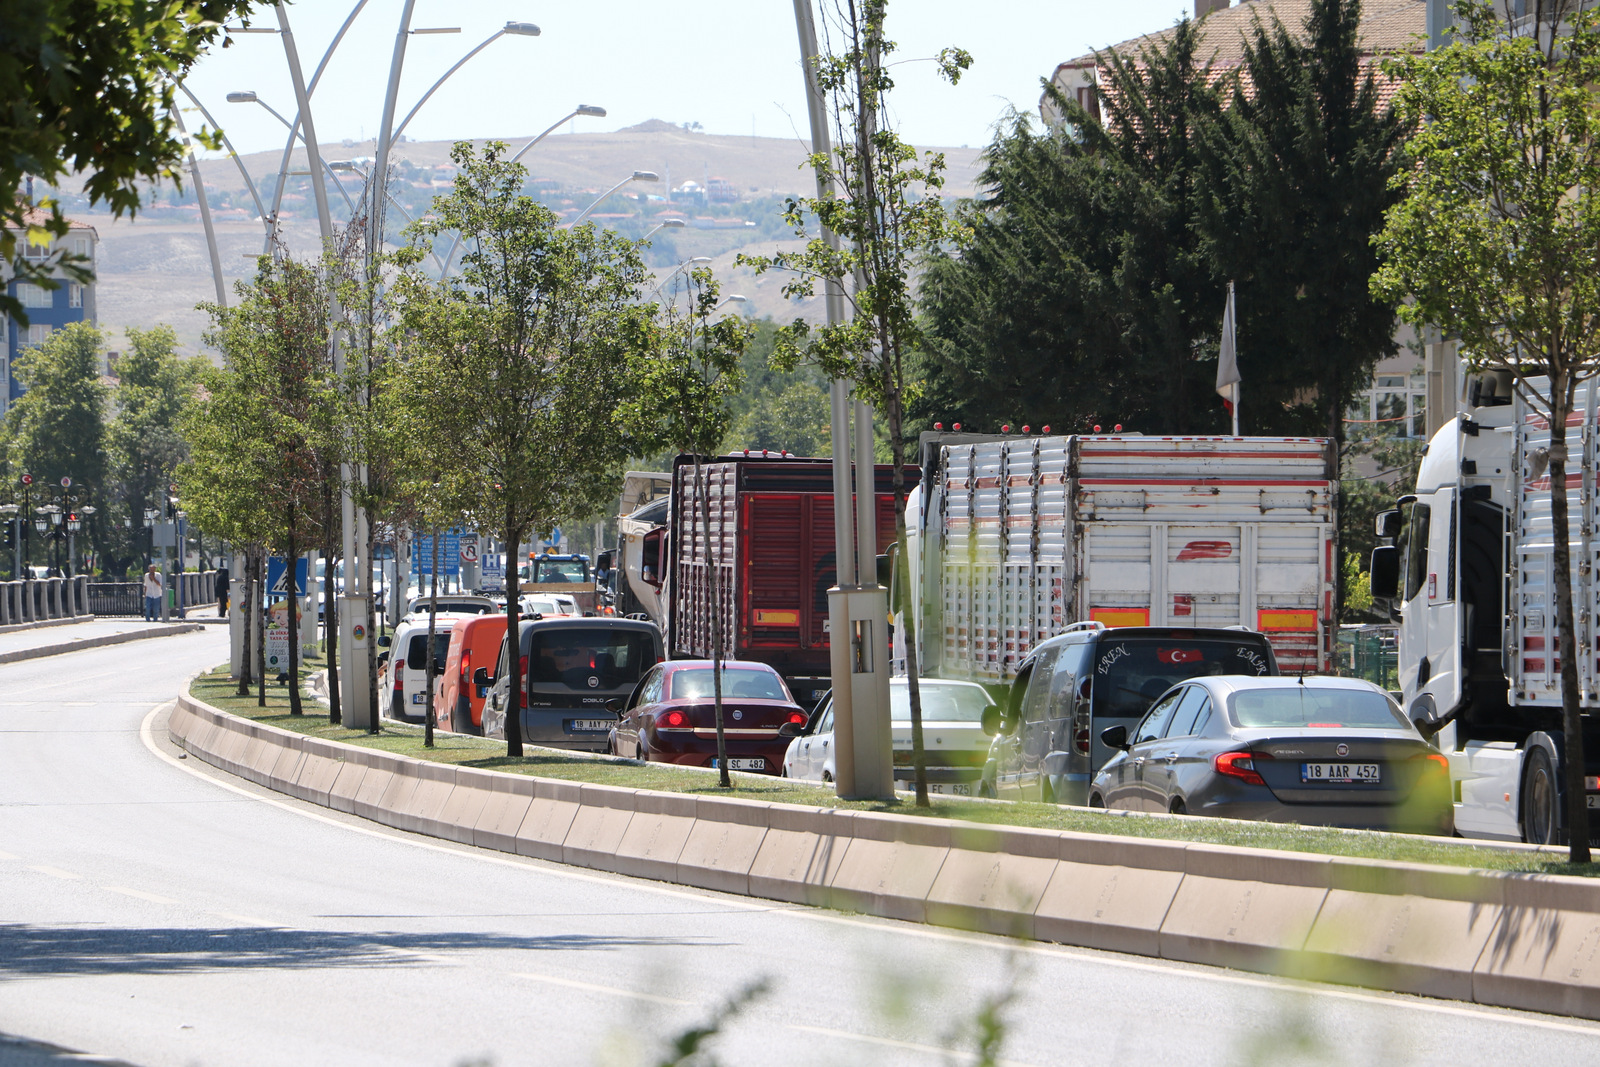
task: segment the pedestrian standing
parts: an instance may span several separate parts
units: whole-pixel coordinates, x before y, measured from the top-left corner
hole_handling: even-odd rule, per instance
[[[218,617],[226,617],[229,605],[230,587],[230,571],[225,563],[215,570],[215,592],[218,605]]]
[[[149,564],[143,578],[143,587],[145,611],[144,615],[145,621],[153,622],[159,621],[164,587],[163,579],[155,564]]]

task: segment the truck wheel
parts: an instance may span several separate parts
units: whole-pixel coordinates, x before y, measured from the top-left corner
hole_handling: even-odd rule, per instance
[[[1534,748],[1528,755],[1525,764],[1522,800],[1522,837],[1525,842],[1536,844],[1556,844],[1558,818],[1557,807],[1558,792],[1553,766],[1547,753],[1541,748]]]

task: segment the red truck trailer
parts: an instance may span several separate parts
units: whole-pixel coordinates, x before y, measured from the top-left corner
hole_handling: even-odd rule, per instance
[[[797,700],[809,708],[829,686],[830,671],[827,591],[836,580],[831,460],[802,458],[722,457],[701,462],[699,488],[693,458],[684,456],[674,463],[670,511],[661,554],[666,585],[662,601],[669,657],[709,657],[711,650],[711,613],[708,577],[708,545],[718,561],[720,606],[726,656],[768,663],[785,678]],[[878,553],[884,553],[895,538],[891,465],[879,465],[876,472]],[[904,479],[908,490],[918,482],[918,468],[907,466]],[[703,519],[701,490],[709,494],[709,532]]]

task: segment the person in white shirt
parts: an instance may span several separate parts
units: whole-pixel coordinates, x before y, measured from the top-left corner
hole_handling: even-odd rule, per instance
[[[145,611],[144,615],[145,621],[160,621],[162,601],[164,591],[163,579],[155,564],[150,564],[143,577],[143,586]]]

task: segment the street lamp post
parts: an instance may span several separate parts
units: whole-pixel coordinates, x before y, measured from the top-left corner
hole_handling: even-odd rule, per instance
[[[662,280],[650,293],[646,294],[646,299],[659,293],[682,272],[692,267],[712,263],[711,257],[699,256],[689,258],[681,263]],[[677,294],[674,290],[674,299]]]
[[[22,581],[25,577],[24,568],[30,559],[27,515],[31,512],[31,493],[33,478],[31,474],[23,473],[20,478],[22,501],[18,525],[19,533],[17,550],[17,579]]]
[[[659,181],[659,177],[655,172],[636,170],[629,177],[622,180],[602,194],[573,220],[569,228],[575,228],[583,222],[602,203],[625,185],[633,181],[654,182]]]

